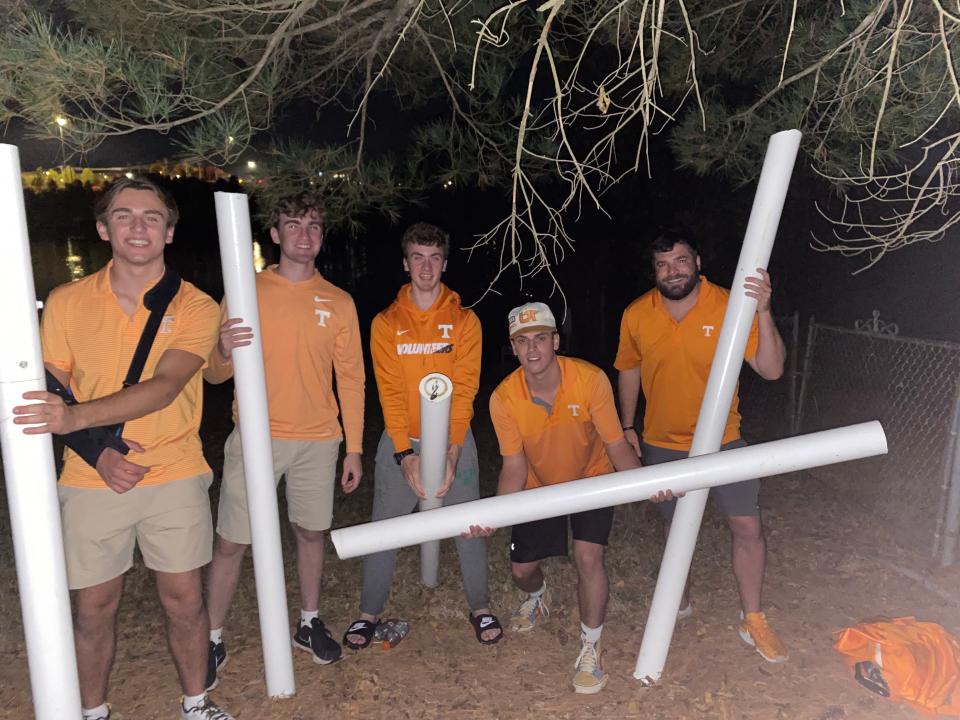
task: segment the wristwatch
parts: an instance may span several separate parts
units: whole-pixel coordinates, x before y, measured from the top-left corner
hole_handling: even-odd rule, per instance
[[[411,448],[392,454],[395,461],[398,466],[401,464],[403,459],[408,456],[414,454],[414,450]]]

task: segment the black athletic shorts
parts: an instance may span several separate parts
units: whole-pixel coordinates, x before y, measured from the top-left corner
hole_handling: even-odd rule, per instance
[[[554,556],[566,556],[568,552],[568,518],[574,540],[579,540],[607,546],[613,521],[614,508],[610,507],[553,518],[515,525],[512,530],[510,560],[519,563],[532,562]]]

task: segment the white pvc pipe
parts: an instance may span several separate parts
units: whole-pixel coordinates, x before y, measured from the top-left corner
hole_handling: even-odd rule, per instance
[[[0,440],[9,512],[35,717],[39,720],[58,720],[81,717],[81,706],[52,443],[50,434],[24,435],[22,426],[13,425],[12,407],[30,402],[21,397],[27,391],[46,390],[37,316],[37,306],[26,221],[18,151],[15,145],[0,144],[0,239],[3,243],[3,261],[0,265],[0,338]]]
[[[443,506],[443,499],[435,497],[444,482],[449,438],[449,422],[453,385],[448,377],[440,373],[430,373],[422,379],[419,386],[420,400],[420,479],[427,498],[419,503],[420,512],[435,509]],[[432,541],[421,544],[421,580],[426,587],[436,587],[438,583],[440,541]]]
[[[455,537],[475,525],[495,528],[645,500],[661,491],[685,492],[883,454],[887,452],[885,435],[879,422],[874,421],[747,447],[513,493],[440,508],[429,512],[429,523],[415,514],[334,530],[330,536],[340,558],[344,559],[445,538]]]
[[[757,268],[767,268],[801,138],[798,129],[774,133],[769,142],[744,240],[692,442],[690,457],[718,452],[743,363],[743,357],[756,309],[756,300],[745,295],[744,284],[746,277],[757,274]],[[642,641],[634,676],[649,685],[659,682],[669,649],[708,494],[706,490],[688,494],[677,503]],[[670,402],[655,397],[652,402]]]
[[[269,697],[289,697],[295,693],[292,652],[288,626],[288,610],[280,534],[279,516],[273,466],[271,438],[253,260],[253,249],[247,196],[239,193],[215,192],[215,202],[224,285],[229,317],[242,318],[244,325],[252,328],[253,338],[249,346],[233,349],[232,355],[252,543],[255,579],[267,690]]]

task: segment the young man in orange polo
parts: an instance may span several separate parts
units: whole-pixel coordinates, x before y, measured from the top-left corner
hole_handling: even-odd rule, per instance
[[[691,240],[671,232],[655,239],[651,250],[657,286],[634,302],[624,311],[615,366],[619,371],[618,390],[625,435],[646,466],[688,457],[729,294],[700,275],[700,258]],[[741,600],[742,618],[738,634],[769,662],[784,662],[788,651],[770,627],[761,608],[761,593],[765,561],[765,545],[758,503],[759,481],[754,480],[713,488],[710,493],[725,516],[732,534],[733,566]],[[758,268],[758,276],[746,278],[746,295],[758,299],[757,313],[745,351],[745,360],[763,379],[774,380],[783,374],[785,350],[771,312],[772,288],[768,272]],[[736,394],[725,427],[721,450],[743,446]],[[641,440],[635,425],[638,393],[642,386],[646,404]],[[665,503],[660,506],[668,533],[675,503]],[[693,613],[686,589],[679,614],[682,619]]]
[[[639,467],[638,458],[624,439],[609,379],[597,366],[575,358],[557,356],[559,341],[555,319],[547,304],[534,302],[512,309],[508,318],[511,347],[521,366],[500,383],[490,398],[490,414],[499,442],[502,461],[497,494],[501,495]],[[576,693],[593,694],[601,691],[609,680],[602,666],[601,635],[609,591],[603,558],[613,522],[613,507],[570,514],[574,559],[578,573],[578,597],[581,625],[581,641],[572,682]],[[514,583],[527,594],[512,619],[511,628],[522,633],[533,630],[540,616],[548,614],[545,579],[539,563],[548,556],[567,556],[567,515],[513,526],[511,541],[511,564]],[[494,530],[471,525],[469,537],[486,537]]]
[[[402,237],[403,266],[411,281],[400,288],[395,302],[375,317],[371,331],[371,350],[385,426],[376,454],[373,521],[409,514],[425,496],[419,474],[420,400],[418,385],[424,376],[435,371],[447,375],[453,383],[446,476],[438,494],[447,506],[479,498],[479,462],[470,423],[473,416],[473,403],[479,385],[481,354],[481,326],[474,312],[461,306],[460,297],[441,282],[449,250],[449,237],[441,228],[425,223],[418,223],[407,229]],[[497,619],[489,609],[485,539],[455,539],[470,617],[478,642],[489,644],[498,642],[503,632]],[[395,549],[365,556],[359,618],[346,630],[344,643],[355,650],[367,647],[373,640],[390,591],[396,553]]]
[[[337,465],[342,436],[346,435],[346,453],[339,482],[345,493],[354,492],[362,476],[361,462],[364,395],[364,368],[357,315],[352,297],[322,277],[315,262],[323,243],[324,211],[314,197],[304,194],[279,199],[271,214],[270,235],[280,250],[280,261],[257,275],[256,280],[272,440],[275,480],[285,477],[288,514],[296,538],[301,600],[300,618],[293,639],[293,646],[312,653],[314,662],[325,665],[341,659],[341,649],[319,617],[319,599],[324,557],[324,535],[331,525]],[[228,659],[221,629],[241,572],[243,556],[251,542],[239,427],[235,427],[225,444],[223,479],[220,495],[216,543],[208,576],[208,608],[211,628],[208,688],[217,685],[217,671]],[[251,344],[251,328],[244,326],[242,318],[231,318],[222,323],[219,340],[203,376],[211,383],[220,383],[233,376],[232,349]],[[234,401],[234,423],[239,422]],[[344,433],[337,417],[342,413]],[[337,393],[332,392],[335,372]]]
[[[45,368],[64,386],[70,388],[77,404],[67,405],[59,395],[45,392],[26,393],[25,397],[42,403],[15,408],[16,423],[30,425],[25,433],[50,432],[67,436],[124,422],[123,440],[87,460],[67,449],[59,487],[69,587],[74,590],[75,638],[84,720],[104,720],[111,715],[105,696],[115,648],[115,620],[122,593],[123,575],[132,566],[135,545],[139,545],[146,566],[155,571],[158,593],[167,621],[167,639],[184,694],[179,704],[181,719],[231,720],[205,694],[208,625],[202,597],[201,568],[210,561],[212,527],[208,490],[213,475],[203,457],[198,431],[202,412],[202,368],[217,339],[217,307],[213,300],[164,266],[164,246],[172,242],[178,211],[172,196],[151,181],[124,178],[110,186],[95,206],[97,232],[112,248],[112,260],[98,273],[55,289],[46,301],[41,330]],[[173,277],[178,289],[164,312],[139,382],[125,387],[125,377],[151,312],[144,305],[150,292]]]

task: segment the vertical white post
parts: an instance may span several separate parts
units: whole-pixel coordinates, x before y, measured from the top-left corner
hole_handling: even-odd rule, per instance
[[[273,468],[271,438],[253,260],[253,248],[247,196],[241,193],[215,192],[215,202],[224,285],[229,317],[238,317],[254,331],[251,345],[235,349],[232,354],[252,542],[256,586],[267,690],[269,697],[289,697],[295,693],[292,652],[280,533],[279,517]]]
[[[946,496],[946,504],[943,548],[941,562],[941,567],[948,567],[954,564],[958,537],[960,533],[960,386],[958,386],[957,396],[951,428],[947,436],[948,449],[945,453],[944,470],[944,492]]]
[[[766,268],[772,249],[801,137],[797,129],[777,133],[770,138],[754,201],[698,419],[690,453],[691,457],[718,452],[743,361],[743,356],[756,308],[756,300],[746,296],[743,285],[746,277],[756,273],[757,268]],[[677,503],[639,653],[634,677],[647,684],[659,683],[665,665],[709,490],[699,490],[687,494]]]
[[[13,425],[12,407],[25,403],[22,396],[25,391],[47,390],[39,338],[36,298],[26,222],[18,150],[14,145],[0,144],[0,237],[3,243],[3,261],[0,265],[0,338],[0,439],[28,661],[35,716],[38,720],[80,718],[81,706],[51,436],[23,434],[21,426]]]
[[[435,496],[444,482],[446,470],[446,462],[449,439],[449,423],[453,386],[449,378],[441,373],[430,373],[422,379],[419,386],[420,398],[420,477],[427,499],[419,501],[419,509],[423,511],[439,508],[444,502]],[[428,587],[437,587],[438,581],[440,541],[436,540],[421,544],[421,581]]]

